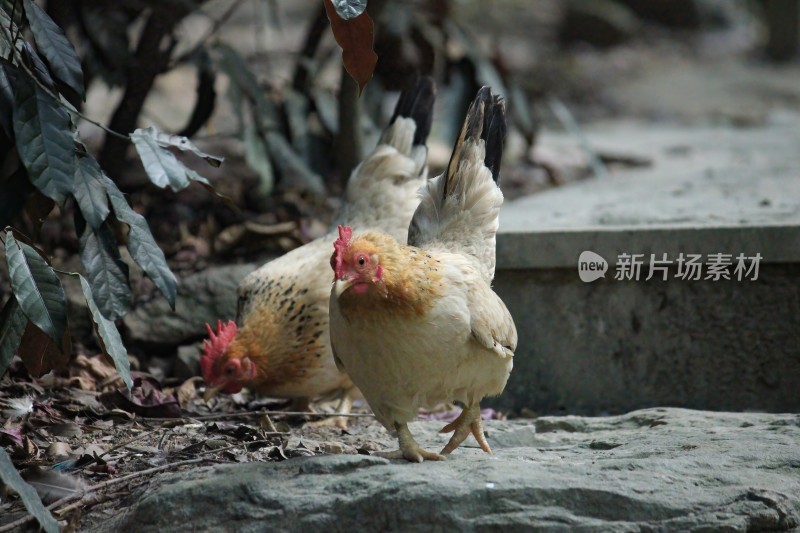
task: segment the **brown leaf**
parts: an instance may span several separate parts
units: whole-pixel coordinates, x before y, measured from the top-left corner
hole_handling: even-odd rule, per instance
[[[38,191],[36,191],[28,198],[23,211],[25,216],[34,229],[34,238],[39,238],[42,224],[55,206],[55,202]]]
[[[379,57],[373,50],[374,36],[374,25],[372,20],[365,11],[361,15],[349,20],[342,19],[336,12],[331,0],[324,0],[325,8],[330,21],[334,38],[342,49],[342,56],[343,64],[347,72],[358,83],[360,93],[372,77]]]
[[[62,442],[53,442],[47,447],[46,452],[46,456],[50,459],[61,458],[65,458],[69,456],[72,452],[72,450],[68,443]]]
[[[22,429],[21,425],[9,425],[6,427],[0,428],[0,444],[12,444],[20,448],[24,446]]]
[[[60,347],[53,342],[48,335],[43,332],[31,322],[28,322],[19,347],[18,353],[29,373],[37,378],[53,369],[61,369],[65,368],[69,360],[71,352],[71,339],[68,328],[65,329]]]
[[[63,423],[55,424],[47,428],[52,435],[59,437],[65,437],[69,438],[76,437],[80,437],[83,433],[79,425],[74,422],[65,422]]]
[[[180,406],[185,409],[190,405],[191,401],[197,398],[196,384],[204,379],[198,375],[185,381],[177,390],[177,398]]]
[[[100,395],[99,400],[108,408],[116,408],[145,417],[162,418],[176,418],[181,416],[182,412],[177,400],[174,396],[165,394],[160,390],[160,386],[155,379],[144,376],[134,378],[134,387],[132,391],[123,388]]]
[[[116,378],[120,378],[113,364],[103,354],[87,358],[85,354],[80,354],[70,363],[69,372],[72,384],[78,388],[85,390],[94,390],[102,386],[106,390],[110,390],[121,385],[121,377],[119,382]],[[109,388],[109,384],[114,385]]]

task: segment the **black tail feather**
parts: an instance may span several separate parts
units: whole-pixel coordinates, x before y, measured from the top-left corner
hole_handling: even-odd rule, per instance
[[[493,95],[489,106],[484,109],[484,124],[481,137],[485,142],[486,148],[484,161],[487,168],[491,170],[494,182],[499,183],[499,173],[506,135],[507,128],[504,99],[497,95]]]
[[[393,124],[398,117],[412,118],[416,124],[416,129],[413,141],[414,145],[424,145],[430,132],[432,122],[433,108],[436,93],[435,84],[432,78],[426,76],[415,80],[414,85],[403,90],[397,103],[390,124]]]
[[[464,143],[469,139],[474,141],[480,138],[485,142],[485,150],[484,165],[491,170],[493,180],[498,184],[499,172],[507,129],[505,109],[505,101],[501,96],[492,94],[491,89],[487,86],[483,86],[478,92],[468,110],[464,125],[457,141],[445,174],[445,184],[443,191],[445,197],[450,193],[450,179],[457,169],[458,161]]]

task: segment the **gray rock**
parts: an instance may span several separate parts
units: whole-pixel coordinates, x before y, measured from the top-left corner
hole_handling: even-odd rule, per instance
[[[209,268],[180,280],[176,302],[176,312],[172,311],[166,301],[160,296],[145,304],[137,307],[124,318],[124,325],[127,330],[127,338],[135,342],[171,345],[185,344],[205,335],[204,323],[216,324],[217,320],[234,319],[236,314],[237,293],[236,289],[240,281],[260,265],[254,264],[243,264]]]
[[[536,421],[488,422],[488,434],[495,451],[493,458],[473,448],[462,447],[446,461],[414,464],[361,455],[332,455],[294,459],[278,463],[234,464],[208,467],[171,475],[146,491],[126,515],[92,529],[98,531],[382,531],[782,531],[800,526],[800,415],[714,413],[673,409],[654,409],[608,418],[550,417]],[[411,428],[422,444],[437,448],[447,438],[435,433],[441,424],[420,421]]]

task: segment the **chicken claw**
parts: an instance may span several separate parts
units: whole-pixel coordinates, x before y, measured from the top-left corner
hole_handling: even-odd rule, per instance
[[[420,463],[425,460],[434,461],[441,461],[446,459],[443,455],[425,450],[416,442],[406,424],[395,423],[395,427],[397,431],[400,449],[390,452],[379,452],[374,455],[386,458],[393,459],[405,459],[410,462],[415,462]]]
[[[492,451],[485,437],[482,426],[482,421],[479,404],[475,404],[463,410],[456,420],[446,425],[439,433],[455,432],[452,437],[443,449],[441,453],[445,455],[449,454],[457,448],[467,437],[470,433],[474,436],[482,450],[492,456]]]

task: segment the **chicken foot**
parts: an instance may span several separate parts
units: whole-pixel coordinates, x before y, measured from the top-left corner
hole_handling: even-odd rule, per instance
[[[439,461],[447,459],[439,453],[428,451],[420,447],[416,441],[405,423],[395,423],[395,428],[398,434],[399,450],[388,452],[376,452],[374,455],[390,459],[404,459],[410,462],[415,462],[420,463],[425,460],[434,461]]]
[[[477,403],[463,409],[460,415],[453,421],[440,430],[440,433],[454,432],[452,437],[443,449],[441,453],[447,455],[454,451],[467,437],[470,433],[474,436],[482,450],[492,456],[492,451],[485,437],[482,425],[482,420],[480,410],[480,405]]]
[[[305,424],[310,427],[334,427],[345,430],[348,424],[348,416],[331,416],[331,417]],[[343,392],[340,400],[336,408],[336,415],[345,415],[350,414],[354,402],[355,388],[351,388]]]

